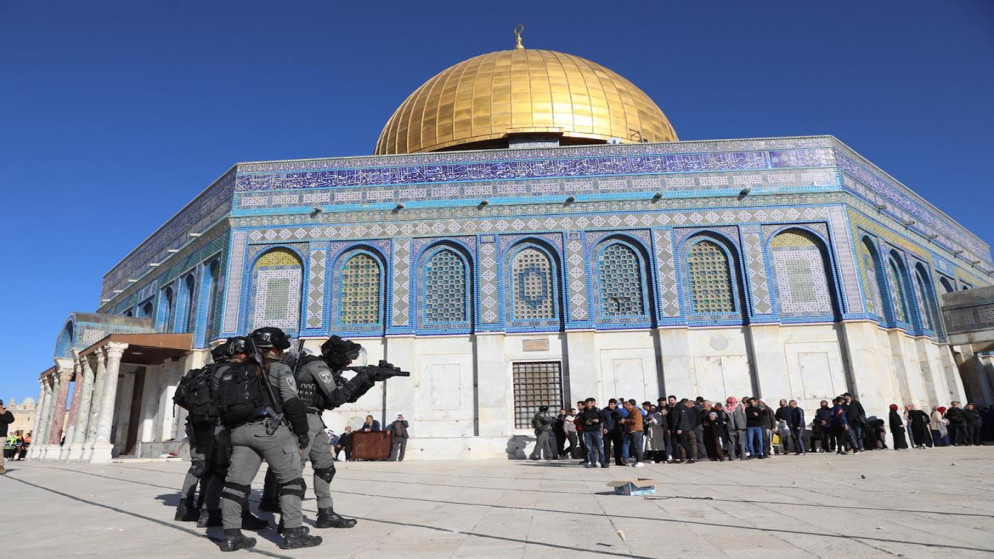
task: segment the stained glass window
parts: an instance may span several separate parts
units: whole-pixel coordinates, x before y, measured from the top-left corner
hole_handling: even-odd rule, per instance
[[[826,315],[832,313],[832,301],[827,279],[823,256],[817,240],[808,233],[800,231],[786,231],[776,236],[770,244],[770,248],[781,312],[786,315]]]
[[[520,320],[553,319],[557,317],[557,309],[553,267],[552,263],[547,255],[537,249],[529,247],[523,249],[516,254],[511,265],[513,289],[513,319]]]
[[[291,250],[283,248],[276,248],[266,253],[256,261],[252,274],[253,290],[253,311],[251,317],[250,330],[266,326],[277,327],[287,331],[296,331],[299,327],[302,284],[302,264],[297,255]]]
[[[892,255],[888,260],[890,271],[887,278],[890,290],[892,305],[893,306],[896,320],[903,322],[909,322],[908,318],[907,295],[904,288],[904,279],[900,268]]]
[[[437,323],[467,321],[467,270],[464,262],[452,249],[442,249],[431,256],[425,264],[423,277],[424,289],[424,317],[426,321]]]
[[[628,316],[645,314],[641,262],[634,250],[620,243],[615,243],[601,251],[597,260],[597,265],[599,284],[599,295],[601,310],[605,316]]]
[[[373,256],[363,253],[359,253],[347,260],[343,267],[341,277],[340,320],[343,324],[377,324],[381,322],[381,268],[379,262]]]
[[[727,255],[717,244],[711,241],[704,240],[694,244],[690,250],[688,258],[692,304],[694,314],[725,314],[735,312],[735,308],[732,287],[732,278]]]

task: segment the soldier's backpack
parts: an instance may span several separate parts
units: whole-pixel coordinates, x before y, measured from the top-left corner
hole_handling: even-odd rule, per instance
[[[259,418],[260,411],[268,405],[268,400],[265,395],[265,389],[261,383],[264,382],[257,366],[245,364],[230,364],[221,374],[216,394],[216,403],[218,415],[224,424],[233,427],[254,419]]]
[[[183,376],[178,385],[173,398],[174,403],[187,410],[190,415],[204,417],[212,417],[216,415],[211,383],[211,378],[216,369],[216,365],[209,365],[203,368],[190,370]]]

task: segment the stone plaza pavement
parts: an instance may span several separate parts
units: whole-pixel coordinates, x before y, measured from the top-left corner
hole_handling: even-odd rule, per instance
[[[287,552],[278,549],[274,530],[263,531],[253,554],[274,557],[539,557],[622,556],[646,558],[673,557],[773,557],[772,553],[820,557],[991,557],[994,553],[994,447],[900,451],[880,451],[845,457],[821,455],[775,457],[765,461],[684,465],[650,465],[644,468],[584,469],[573,460],[557,462],[508,461],[369,463],[339,463],[334,485],[337,511],[360,518],[357,528],[315,530],[326,539],[319,548]],[[0,476],[0,524],[6,534],[16,534],[16,543],[5,547],[19,557],[191,557],[220,555],[215,542],[221,529],[197,530],[193,524],[172,521],[177,492],[188,464],[171,461],[80,465],[8,461],[9,475]],[[636,474],[661,480],[656,496],[627,497],[610,494],[607,481]],[[317,507],[310,491],[303,507],[311,523]],[[254,484],[253,501],[258,500],[265,467]]]

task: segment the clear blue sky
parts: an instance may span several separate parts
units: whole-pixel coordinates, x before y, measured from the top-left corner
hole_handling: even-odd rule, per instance
[[[56,334],[70,310],[92,311],[98,304],[101,275],[236,161],[370,154],[383,124],[408,93],[441,69],[477,54],[511,47],[513,25],[525,23],[525,46],[575,53],[618,71],[646,91],[668,115],[682,140],[832,133],[990,242],[994,177],[994,2],[984,0],[704,1],[439,2],[73,1],[0,1],[0,190],[3,194],[0,338],[8,344],[0,369],[0,398],[37,396],[37,374],[51,365]]]

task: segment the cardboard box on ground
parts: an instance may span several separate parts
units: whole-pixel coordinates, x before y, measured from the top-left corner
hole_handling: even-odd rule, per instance
[[[656,493],[655,486],[659,481],[648,478],[631,478],[612,481],[607,484],[609,487],[613,487],[615,494],[621,495],[632,496],[650,495]]]

